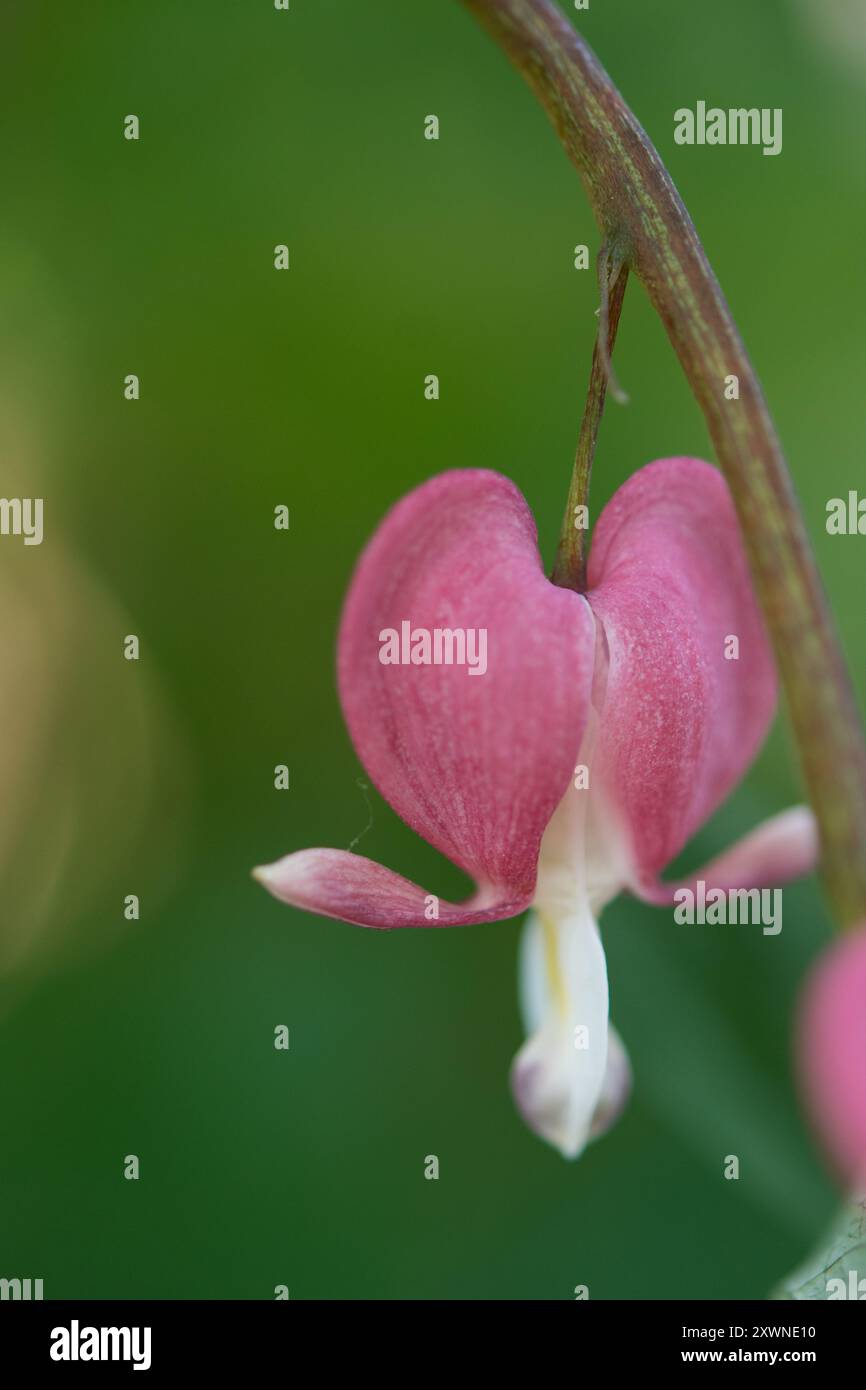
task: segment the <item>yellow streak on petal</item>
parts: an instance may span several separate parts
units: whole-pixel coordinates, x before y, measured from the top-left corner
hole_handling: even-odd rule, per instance
[[[555,924],[545,913],[539,913],[543,932],[545,960],[551,999],[558,1013],[562,1016],[566,1015],[568,1002],[564,978],[560,969],[558,944]]]

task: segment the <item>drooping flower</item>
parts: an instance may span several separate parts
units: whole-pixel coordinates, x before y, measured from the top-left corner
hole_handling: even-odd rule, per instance
[[[798,1037],[799,1064],[806,1100],[818,1131],[845,1187],[853,1194],[866,1195],[866,922],[842,934],[822,956],[805,984]]]
[[[383,796],[406,822],[475,880],[476,892],[464,904],[448,903],[367,857],[331,849],[301,850],[255,873],[274,896],[299,908],[369,927],[447,926],[503,920],[530,909],[521,944],[521,999],[528,1037],[511,1069],[515,1100],[528,1125],[570,1157],[615,1119],[629,1090],[629,1065],[623,1045],[608,1023],[608,980],[597,923],[602,907],[624,888],[653,903],[672,903],[674,886],[659,875],[741,778],[760,746],[776,706],[775,672],[727,487],[717,470],[698,460],[674,457],[644,466],[615,494],[595,525],[585,595],[554,585],[543,572],[532,514],[516,486],[486,469],[448,472],[417,488],[392,509],[362,554],[347,597],[338,638],[338,683],[345,718],[360,760]],[[814,822],[807,810],[797,807],[768,822],[697,875],[717,889],[770,887],[811,868],[816,855]]]

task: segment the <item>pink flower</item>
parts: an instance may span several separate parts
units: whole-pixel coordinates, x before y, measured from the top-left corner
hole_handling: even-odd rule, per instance
[[[800,1067],[806,1099],[818,1129],[845,1185],[854,1193],[866,1192],[866,923],[861,923],[834,942],[821,958],[807,982],[802,1007],[798,1042]]]
[[[307,910],[370,927],[445,926],[497,921],[531,909],[522,942],[521,993],[528,1038],[515,1060],[511,1077],[517,1105],[531,1127],[570,1157],[615,1119],[630,1089],[625,1048],[609,1025],[606,963],[596,923],[603,906],[624,888],[653,903],[672,903],[675,886],[659,875],[740,779],[758,750],[775,710],[776,681],[763,623],[753,595],[732,502],[718,471],[698,460],[675,458],[650,463],[620,488],[595,525],[586,595],[553,585],[543,573],[532,515],[516,486],[493,471],[471,470],[443,474],[416,489],[391,510],[361,557],[346,601],[338,642],[338,682],[344,713],[358,756],[381,793],[408,824],[474,879],[477,891],[463,904],[445,902],[385,867],[353,853],[325,849],[301,850],[255,873],[275,897]],[[770,886],[812,867],[816,837],[810,813],[799,807],[770,822],[701,872],[715,888]]]

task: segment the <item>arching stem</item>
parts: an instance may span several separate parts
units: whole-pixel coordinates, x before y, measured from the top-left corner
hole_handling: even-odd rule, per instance
[[[643,284],[665,328],[702,411],[737,510],[756,587],[775,650],[810,799],[821,830],[823,879],[837,918],[842,925],[866,918],[866,746],[847,670],[782,453],[758,380],[691,220],[655,148],[589,48],[551,0],[462,0],[504,49],[538,97],[581,176],[605,243],[620,247],[627,266]]]

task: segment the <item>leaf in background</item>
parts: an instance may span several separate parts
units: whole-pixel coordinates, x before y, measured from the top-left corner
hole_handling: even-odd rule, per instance
[[[772,1297],[778,1300],[832,1301],[852,1298],[866,1301],[866,1195],[847,1203],[835,1220],[827,1236],[815,1252],[774,1291]]]

